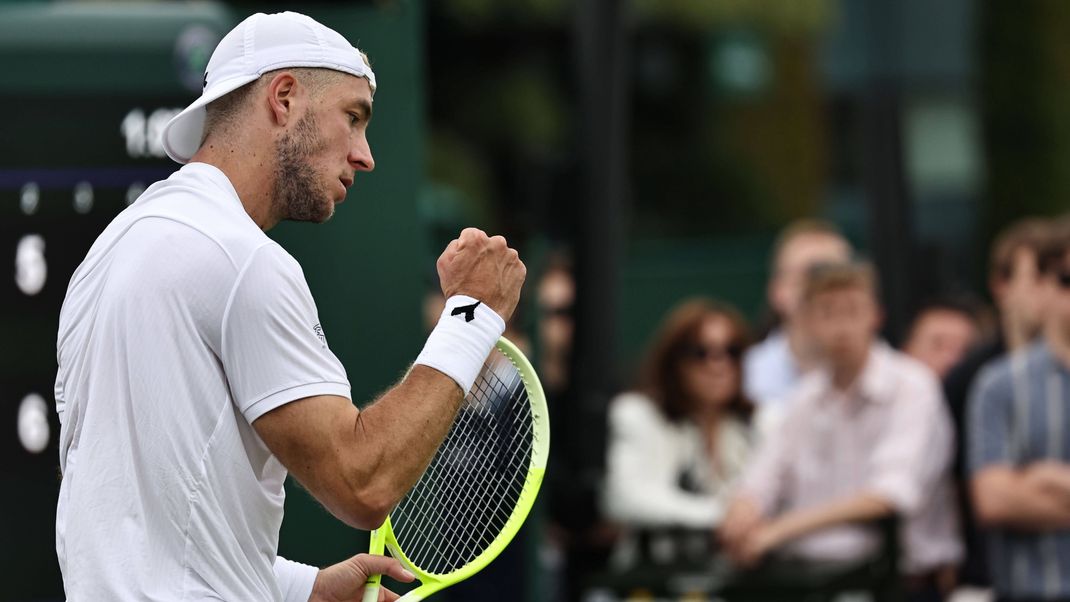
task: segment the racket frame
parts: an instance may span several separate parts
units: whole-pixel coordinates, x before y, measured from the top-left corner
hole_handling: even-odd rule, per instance
[[[469,578],[483,569],[503,551],[515,536],[525,521],[533,505],[544,478],[549,451],[550,432],[548,410],[544,391],[531,363],[517,347],[505,337],[500,337],[495,346],[516,368],[527,392],[532,414],[532,449],[527,476],[516,504],[504,527],[487,547],[469,563],[449,573],[430,573],[413,564],[401,548],[394,534],[389,515],[379,528],[372,531],[369,554],[382,554],[385,546],[393,557],[418,578],[421,584],[401,597],[398,602],[415,602],[423,600],[434,593]],[[380,575],[369,577],[365,592],[364,602],[375,602],[378,598]]]

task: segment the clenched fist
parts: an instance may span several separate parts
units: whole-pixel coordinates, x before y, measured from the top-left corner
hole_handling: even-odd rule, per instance
[[[486,233],[476,228],[466,228],[446,248],[437,261],[437,268],[443,293],[446,298],[460,294],[478,299],[508,321],[516,307],[527,270],[514,249],[509,248],[504,238],[500,236],[488,237]]]

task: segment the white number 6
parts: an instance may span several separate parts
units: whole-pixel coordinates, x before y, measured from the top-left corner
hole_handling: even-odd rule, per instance
[[[16,250],[15,265],[16,270],[15,279],[17,286],[24,294],[32,296],[40,292],[47,280],[47,265],[44,254],[45,248],[45,242],[43,237],[37,234],[32,234],[21,237]]]

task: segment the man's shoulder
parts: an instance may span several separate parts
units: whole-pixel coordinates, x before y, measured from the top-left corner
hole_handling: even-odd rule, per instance
[[[215,231],[225,230],[237,235],[260,240],[268,238],[264,232],[257,227],[236,198],[216,188],[195,186],[184,180],[173,181],[165,180],[157,187],[146,192],[130,209],[141,215],[167,217],[193,225],[200,229]]]
[[[1047,363],[1046,354],[1042,344],[1038,345],[1034,344],[1026,348],[996,356],[982,365],[971,389],[971,396],[986,401],[1012,398],[1016,379],[1030,380],[1037,369],[1042,369]]]
[[[901,351],[892,348],[883,343],[879,343],[876,347],[876,352],[887,358],[883,365],[896,380],[920,387],[930,388],[936,390],[940,388],[939,380],[933,370],[915,358]]]
[[[138,227],[157,228],[173,231],[188,229],[191,235],[188,244],[200,244],[220,247],[237,267],[243,263],[260,247],[273,242],[251,219],[227,181],[188,171],[189,166],[169,178],[152,185],[126,212],[125,220],[141,222]]]
[[[743,359],[744,377],[744,387],[748,396],[758,404],[782,398],[788,392],[799,377],[798,370],[788,344],[787,336],[781,331],[774,331],[765,340],[749,348]]]
[[[777,330],[772,332],[764,339],[748,349],[744,361],[749,365],[757,368],[766,366],[771,363],[775,364],[783,362],[791,356],[787,338],[783,331]]]

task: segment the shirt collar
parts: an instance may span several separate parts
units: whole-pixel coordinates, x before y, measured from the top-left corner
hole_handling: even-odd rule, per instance
[[[832,382],[830,371],[826,368],[820,370],[821,390],[826,393],[822,396],[827,399],[839,398],[845,395],[850,399],[865,402],[884,403],[893,397],[887,393],[894,385],[894,378],[887,367],[892,351],[884,341],[877,341],[870,345],[867,359],[861,373],[848,390],[840,391],[835,388]]]
[[[228,197],[241,207],[241,202],[236,190],[226,174],[217,167],[208,163],[196,162],[190,162],[183,166],[179,171],[179,173],[195,178],[206,180],[218,187],[220,191],[225,193]]]

